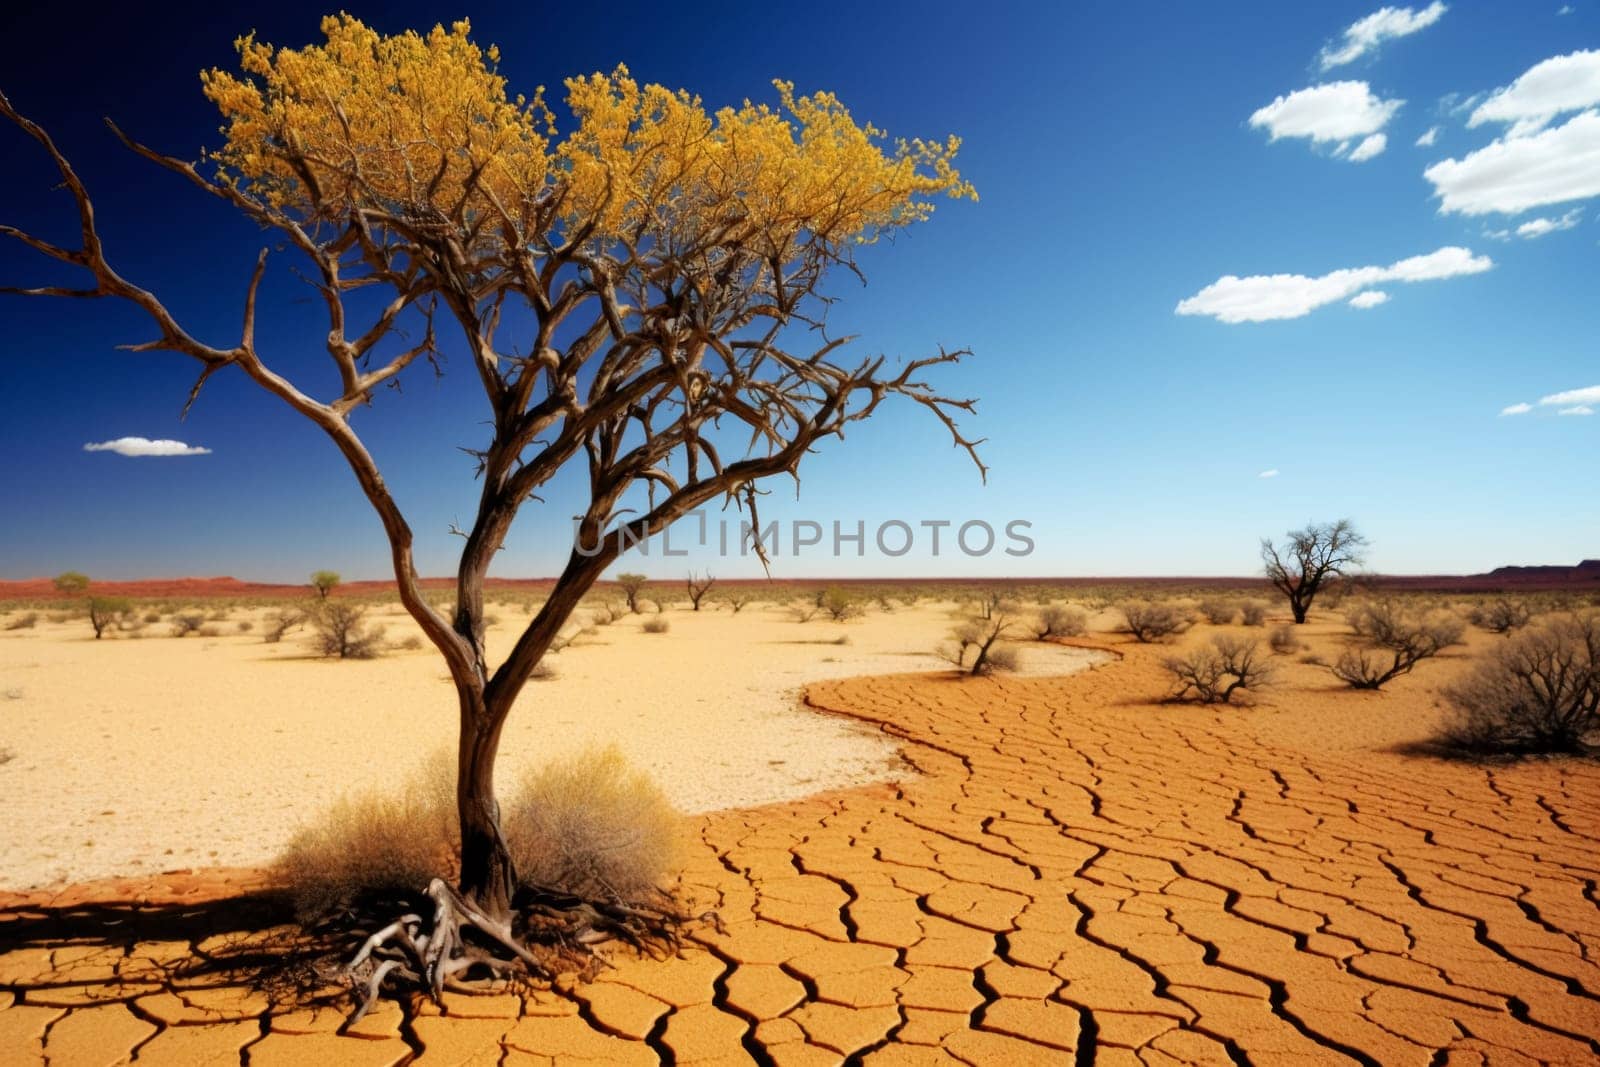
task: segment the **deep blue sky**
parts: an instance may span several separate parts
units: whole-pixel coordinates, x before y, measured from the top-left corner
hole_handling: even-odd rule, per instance
[[[1372,567],[1389,573],[1475,572],[1504,563],[1565,562],[1600,554],[1599,417],[1561,416],[1539,397],[1600,385],[1597,200],[1577,198],[1520,212],[1446,213],[1424,169],[1511,136],[1504,121],[1472,125],[1460,101],[1509,84],[1540,61],[1600,47],[1600,2],[1457,4],[1424,27],[1326,71],[1318,56],[1378,4],[1368,3],[1180,5],[1171,3],[690,5],[350,5],[351,13],[388,32],[470,16],[479,42],[498,44],[514,91],[627,62],[637,77],[699,92],[711,106],[770,96],[771,77],[836,91],[858,116],[901,136],[961,134],[961,164],[982,202],[941,205],[933,220],[865,257],[870,286],[849,291],[832,320],[866,352],[915,357],[941,344],[972,347],[978,358],[945,376],[949,391],[982,397],[970,430],[987,437],[988,486],[919,410],[892,409],[808,461],[802,498],[775,484],[765,519],[1030,522],[1037,549],[1026,559],[914,553],[898,560],[811,555],[780,559],[775,574],[1244,574],[1256,569],[1256,539],[1314,519],[1349,516],[1373,539]],[[116,352],[150,330],[126,307],[0,297],[0,579],[80,569],[106,578],[196,574],[293,581],[324,565],[354,578],[387,576],[383,533],[327,439],[233,372],[215,377],[185,423],[177,417],[194,372],[182,356]],[[239,298],[262,237],[219,205],[120,150],[98,122],[109,115],[140,139],[181,155],[216,142],[217,116],[199,93],[198,69],[233,63],[232,38],[252,28],[273,44],[314,41],[322,8],[278,2],[250,15],[155,6],[84,19],[61,7],[0,16],[0,90],[56,134],[95,194],[111,259],[218,344],[237,338]],[[446,525],[469,520],[477,491],[459,446],[479,443],[483,407],[460,360],[437,383],[424,371],[356,418],[412,519],[424,573],[450,573],[459,544]],[[1300,317],[1237,324],[1174,309],[1226,275],[1308,274],[1387,265],[1454,245],[1493,260],[1492,269],[1424,282],[1370,280],[1390,301],[1359,311],[1340,297]],[[1366,135],[1314,143],[1250,121],[1278,97],[1335,81],[1358,81],[1389,108],[1386,150],[1360,163],[1347,159]],[[41,153],[10,128],[0,131],[0,220],[70,240],[74,215]],[[280,266],[261,339],[264,359],[313,383],[326,381],[316,312]],[[565,556],[570,503],[558,493],[548,506],[531,505],[495,568],[502,575],[549,575]],[[82,446],[124,436],[178,439],[213,450],[203,457],[131,458]],[[14,244],[0,249],[0,285],[64,277]],[[655,555],[628,564],[667,578],[687,565]],[[1531,240],[1514,231],[1534,218],[1568,227]],[[760,573],[752,561],[708,561],[722,575]],[[1551,120],[1552,128],[1593,112],[1580,102]],[[1498,414],[1515,401],[1535,405],[1526,415]]]

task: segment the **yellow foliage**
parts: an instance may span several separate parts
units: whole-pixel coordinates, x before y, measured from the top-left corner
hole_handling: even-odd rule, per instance
[[[494,67],[499,53],[472,44],[467,22],[385,38],[348,15],[324,19],[325,44],[275,49],[248,36],[239,41],[242,75],[215,70],[202,75],[205,92],[224,116],[226,145],[213,156],[225,177],[279,209],[340,220],[359,210],[400,217],[470,221],[489,215],[521,226],[534,205],[550,203],[566,233],[589,232],[596,240],[642,236],[716,244],[746,243],[780,256],[803,234],[830,242],[861,241],[929,216],[934,195],[976,198],[952,163],[960,142],[898,141],[886,150],[883,131],[857,123],[831,92],[797,97],[790,83],[777,81],[778,107],[748,102],[709,113],[697,96],[633,81],[626,68],[567,80],[567,102],[577,126],[561,141],[541,95],[511,99]]]

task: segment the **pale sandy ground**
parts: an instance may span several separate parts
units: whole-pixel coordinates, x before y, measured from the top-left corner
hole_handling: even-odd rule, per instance
[[[263,613],[235,609],[217,637],[171,638],[165,622],[148,626],[144,637],[95,639],[82,619],[0,633],[0,747],[13,755],[0,769],[7,816],[0,826],[0,887],[18,889],[99,877],[195,866],[251,866],[269,862],[296,827],[347,791],[393,788],[431,752],[452,745],[457,725],[453,691],[431,646],[366,661],[326,661],[311,656],[303,630],[272,646],[259,637]],[[613,741],[635,765],[648,771],[682,811],[694,813],[770,803],[906,774],[893,743],[877,730],[801,707],[798,690],[807,681],[947,668],[929,652],[953,626],[953,604],[929,604],[844,622],[795,623],[785,609],[758,603],[742,611],[668,609],[669,633],[642,633],[643,616],[628,616],[550,659],[557,676],[529,683],[506,729],[500,783],[510,785],[531,765]],[[1020,674],[1063,674],[1091,663],[1096,654],[1053,646],[1025,645]],[[521,618],[518,607],[491,606],[502,622],[490,631],[490,653],[509,647]],[[396,607],[376,612],[394,642],[420,631]],[[243,619],[256,620],[255,634],[235,632]]]

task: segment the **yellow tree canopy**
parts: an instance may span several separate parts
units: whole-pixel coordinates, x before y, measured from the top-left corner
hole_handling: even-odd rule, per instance
[[[859,124],[830,92],[797,97],[790,82],[776,81],[777,107],[749,102],[709,112],[696,95],[633,81],[626,68],[567,80],[567,102],[577,125],[562,139],[540,88],[531,99],[507,96],[505,80],[495,71],[499,51],[472,43],[468,22],[386,37],[346,14],[323,19],[324,45],[277,49],[248,37],[239,40],[242,74],[213,70],[202,74],[205,92],[223,114],[225,145],[213,155],[222,179],[273,209],[318,219],[417,217],[473,225],[487,216],[510,224],[520,242],[535,237],[520,230],[534,217],[558,220],[563,230],[600,239],[712,235],[713,243],[759,241],[782,248],[802,233],[830,242],[869,241],[884,231],[927,218],[936,195],[976,199],[953,165],[959,140],[887,142],[882,130]]]

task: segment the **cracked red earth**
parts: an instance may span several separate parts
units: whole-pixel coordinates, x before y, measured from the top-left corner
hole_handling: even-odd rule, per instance
[[[150,1064],[895,1063],[1118,1064],[1345,1062],[1372,1064],[1584,1063],[1600,1054],[1600,767],[1558,760],[1486,769],[1316,742],[1317,729],[1272,730],[1273,708],[1213,711],[1130,703],[1129,695],[1160,693],[1159,651],[1129,646],[1126,657],[1072,678],[990,681],[911,676],[819,684],[808,690],[813,706],[883,725],[919,772],[898,786],[869,787],[694,820],[683,891],[720,912],[725,931],[699,926],[682,957],[663,962],[622,957],[596,981],[535,994],[447,999],[446,1008],[387,1002],[347,1034],[338,1007],[294,1009],[242,984],[240,967],[265,948],[257,874],[220,872],[77,888],[51,898],[8,897],[0,931],[0,1064]],[[1275,701],[1300,717],[1351,714],[1353,696],[1310,684]]]

